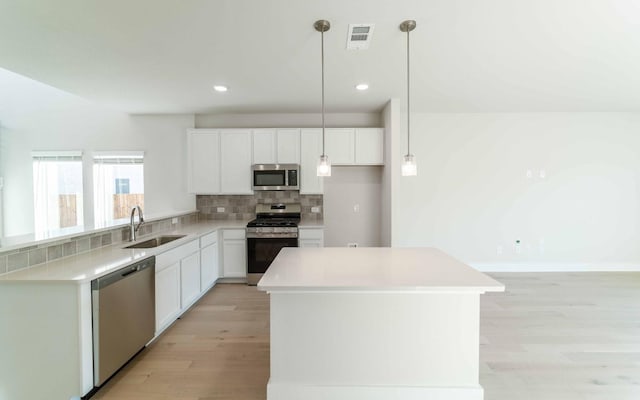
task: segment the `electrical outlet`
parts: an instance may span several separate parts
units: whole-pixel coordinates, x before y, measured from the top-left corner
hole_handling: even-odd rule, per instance
[[[217,207],[216,210],[218,213],[222,213],[225,212],[225,207]]]
[[[354,213],[358,213],[360,210],[360,205],[358,204],[354,204],[353,209]]]
[[[178,218],[174,218],[176,217],[172,218],[171,223],[173,224],[177,224],[178,222]]]
[[[314,213],[320,213],[320,207],[318,206],[314,206],[312,207],[311,208],[311,212]]]
[[[347,247],[354,248],[358,247],[358,243],[356,242],[350,242],[352,243],[348,243],[347,246]]]
[[[497,255],[502,255],[503,253],[503,247],[500,245],[498,245],[496,251]]]

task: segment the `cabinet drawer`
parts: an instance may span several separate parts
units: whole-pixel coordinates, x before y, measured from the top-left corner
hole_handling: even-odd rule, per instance
[[[216,243],[218,239],[218,232],[216,231],[203,235],[200,239],[200,247],[202,248],[214,243]]]
[[[225,229],[223,232],[223,238],[224,240],[231,239],[245,239],[246,235],[245,233],[245,229]]]
[[[195,252],[199,251],[199,240],[194,240],[177,248],[175,248],[167,251],[156,256],[156,271],[161,270],[166,267],[172,264],[177,262],[183,258]]]

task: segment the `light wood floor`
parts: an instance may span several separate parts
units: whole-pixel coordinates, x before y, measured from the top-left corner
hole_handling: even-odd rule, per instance
[[[480,381],[485,389],[485,400],[640,400],[640,273],[502,273],[491,275],[507,285],[506,293],[483,295],[481,311]],[[99,391],[92,399],[113,400],[264,400],[269,373],[269,321],[268,296],[252,287],[235,284],[219,284],[188,312]]]

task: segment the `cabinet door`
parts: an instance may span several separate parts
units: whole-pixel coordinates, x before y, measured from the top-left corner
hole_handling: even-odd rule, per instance
[[[355,163],[361,165],[383,165],[383,152],[384,130],[381,128],[357,128],[355,131]]]
[[[243,239],[225,239],[223,242],[223,265],[224,277],[239,278],[246,278],[246,241]]]
[[[319,158],[322,153],[322,129],[301,129],[301,136],[300,173],[300,194],[323,194],[323,178],[317,176],[316,171],[317,163]]]
[[[174,321],[180,310],[180,263],[177,262],[165,268],[156,272],[156,333],[158,333],[167,326]]]
[[[276,141],[276,133],[275,129],[257,129],[252,131],[253,141],[253,164],[272,164],[276,163],[276,149],[275,145]]]
[[[300,129],[277,129],[277,163],[282,164],[300,164]]]
[[[320,228],[299,228],[299,247],[324,247],[324,229]]]
[[[219,134],[215,131],[206,130],[202,131],[192,130],[188,132],[188,150],[189,154],[188,161],[188,184],[190,193],[203,194],[218,194],[220,191],[220,151]]]
[[[191,305],[192,302],[197,298],[200,293],[200,257],[199,253],[194,253],[181,260],[181,308],[184,309]]]
[[[214,243],[205,247],[201,251],[201,284],[200,291],[203,292],[213,285],[219,276],[218,269],[218,244]]]
[[[353,128],[330,128],[325,130],[325,141],[326,153],[332,165],[353,165],[355,161],[354,153],[355,131]]]
[[[220,130],[220,137],[221,173],[221,194],[252,194],[251,186],[251,171],[252,157],[251,134],[251,130]]]

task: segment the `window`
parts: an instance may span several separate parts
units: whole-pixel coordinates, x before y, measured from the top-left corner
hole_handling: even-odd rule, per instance
[[[143,152],[101,152],[94,154],[94,218],[96,227],[103,227],[119,219],[128,218],[132,208],[138,205],[144,208],[144,189]]]
[[[35,232],[39,233],[50,230],[83,225],[83,190],[82,167],[82,153],[78,151],[68,151],[64,152],[32,152],[33,161],[34,211]]]

